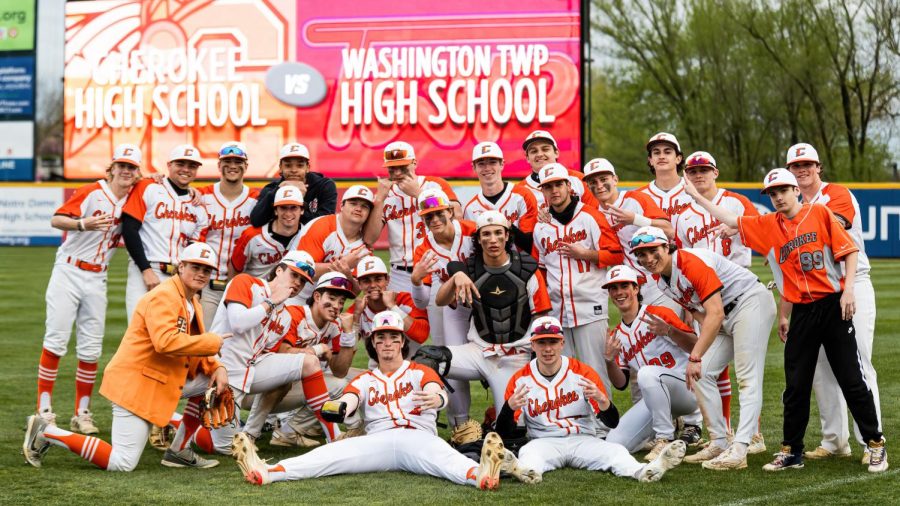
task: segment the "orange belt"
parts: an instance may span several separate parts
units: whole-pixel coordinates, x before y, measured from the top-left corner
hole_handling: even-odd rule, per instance
[[[107,266],[105,265],[88,263],[70,256],[66,261],[71,264],[82,270],[92,272],[98,273],[103,272],[107,270]]]

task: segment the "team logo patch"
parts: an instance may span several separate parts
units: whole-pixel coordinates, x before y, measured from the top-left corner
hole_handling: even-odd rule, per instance
[[[603,309],[602,305],[597,305],[593,306],[594,315],[602,315],[603,313]]]
[[[192,149],[189,148],[184,150],[184,156],[193,156],[194,152],[193,149]]]
[[[481,153],[484,154],[489,153],[491,148],[490,145],[483,145],[481,148]]]
[[[800,147],[796,149],[795,156],[798,156],[796,157],[802,156],[805,152],[805,147]]]
[[[180,316],[179,316],[177,320],[176,326],[178,331],[183,333],[187,333],[187,321],[184,317]]]
[[[123,156],[129,156],[133,153],[133,149],[131,148],[126,148],[123,152]]]

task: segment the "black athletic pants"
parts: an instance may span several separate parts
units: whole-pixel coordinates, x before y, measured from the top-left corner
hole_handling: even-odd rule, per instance
[[[809,419],[811,390],[820,346],[824,347],[825,353],[853,417],[857,423],[864,441],[881,440],[872,393],[865,381],[856,343],[853,321],[846,321],[841,318],[840,298],[843,292],[838,292],[817,301],[805,304],[794,304],[784,354],[786,388],[783,397],[784,410],[783,431],[784,439],[783,444],[790,447],[793,454],[803,452],[804,438]]]

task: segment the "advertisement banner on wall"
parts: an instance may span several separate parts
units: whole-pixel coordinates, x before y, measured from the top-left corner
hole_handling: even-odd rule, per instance
[[[169,3],[165,10],[152,0],[111,0],[100,2],[70,2],[66,3],[65,104],[65,177],[87,179],[101,175],[117,142],[138,143],[145,152],[145,172],[164,172],[167,152],[178,143],[194,143],[205,156],[199,177],[216,177],[216,151],[224,141],[244,141],[250,151],[249,177],[269,177],[276,173],[278,147],[293,139],[309,146],[312,167],[336,178],[369,178],[382,173],[382,148],[393,140],[405,140],[415,147],[421,174],[471,178],[471,149],[479,141],[496,141],[506,157],[505,177],[520,177],[530,172],[521,148],[525,136],[534,129],[551,130],[559,145],[561,161],[576,169],[580,162],[581,113],[580,100],[580,3],[565,0],[429,1],[414,3],[392,0],[346,3],[291,0]]]
[[[33,141],[34,121],[7,121],[0,123],[0,181],[26,181],[34,179],[34,146]]]
[[[0,51],[29,51],[34,49],[35,20],[35,0],[0,0]]]
[[[34,117],[34,102],[35,90],[34,86],[35,56],[28,56],[0,57],[0,115],[13,116],[24,116],[30,118]]]
[[[50,227],[50,221],[55,212],[63,203],[66,189],[59,187],[16,186],[3,188],[0,192],[0,246],[29,246],[57,245],[61,243],[62,231]]]

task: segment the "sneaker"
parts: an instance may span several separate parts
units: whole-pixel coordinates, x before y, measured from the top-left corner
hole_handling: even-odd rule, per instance
[[[206,459],[197,455],[191,447],[186,447],[180,451],[175,451],[170,448],[167,449],[161,462],[162,466],[177,468],[193,467],[194,468],[211,468],[219,465],[219,461],[210,459]]]
[[[542,476],[534,470],[520,466],[517,458],[513,452],[508,449],[504,449],[504,458],[500,468],[501,472],[506,473],[512,476],[522,483],[534,484],[542,482]]]
[[[879,441],[868,441],[867,449],[870,456],[868,466],[868,471],[872,473],[884,472],[889,468],[884,438]]]
[[[153,448],[162,451],[167,450],[174,439],[174,436],[176,432],[176,428],[172,425],[169,424],[164,427],[152,426],[149,437],[149,442]]]
[[[39,411],[38,415],[46,421],[48,425],[56,426],[56,414],[52,411],[52,407],[48,407]]]
[[[763,453],[767,450],[762,432],[761,433],[756,433],[752,438],[747,450],[748,455],[753,455]]]
[[[351,427],[344,431],[340,433],[334,441],[337,441],[354,437],[362,436],[366,434],[364,426],[359,426],[355,427]]]
[[[685,442],[688,447],[696,447],[700,445],[703,440],[702,437],[702,431],[700,427],[695,425],[685,425],[680,435],[679,439]]]
[[[70,428],[72,432],[79,433],[86,435],[94,435],[99,433],[99,429],[96,426],[92,418],[92,413],[88,410],[84,410],[71,418],[70,423]]]
[[[236,460],[245,479],[249,482],[256,485],[263,485],[271,483],[266,462],[259,458],[256,452],[255,443],[246,433],[240,432],[233,437],[232,444],[232,456]]]
[[[652,482],[659,481],[666,472],[680,464],[684,458],[687,446],[683,440],[675,440],[665,446],[656,459],[645,465],[638,476],[638,480],[642,482]]]
[[[288,434],[283,433],[280,429],[274,429],[270,441],[270,445],[274,446],[289,447],[297,447],[310,448],[322,445],[319,441],[309,438],[295,432]]]
[[[791,453],[791,446],[782,446],[781,452],[775,454],[775,459],[770,463],[763,466],[763,470],[775,472],[776,471],[782,471],[788,469],[800,469],[804,467],[803,460],[803,455],[799,453]]]
[[[851,450],[847,449],[847,452],[833,452],[819,445],[817,448],[811,451],[804,452],[804,458],[808,459],[815,460],[825,459],[833,457],[839,457],[846,458],[851,456]]]
[[[39,415],[32,415],[27,418],[27,423],[25,437],[23,445],[23,454],[27,463],[35,467],[41,467],[43,457],[49,449],[50,443],[44,438],[43,433],[48,424],[45,418]]]
[[[746,453],[742,456],[736,444],[732,444],[722,453],[716,457],[710,460],[702,462],[703,469],[719,470],[720,471],[725,470],[742,469],[747,467],[747,462]]]
[[[684,458],[684,462],[693,464],[700,463],[716,458],[726,450],[726,448],[722,448],[712,444],[710,444],[698,452]]]
[[[672,441],[662,438],[658,438],[653,441],[653,445],[648,454],[644,456],[644,460],[649,462],[655,460],[667,445]]]
[[[490,432],[486,436],[483,443],[480,462],[477,470],[476,483],[479,488],[483,490],[496,490],[499,486],[499,477],[502,464],[505,458],[505,450],[502,440],[498,434],[494,432]]]

